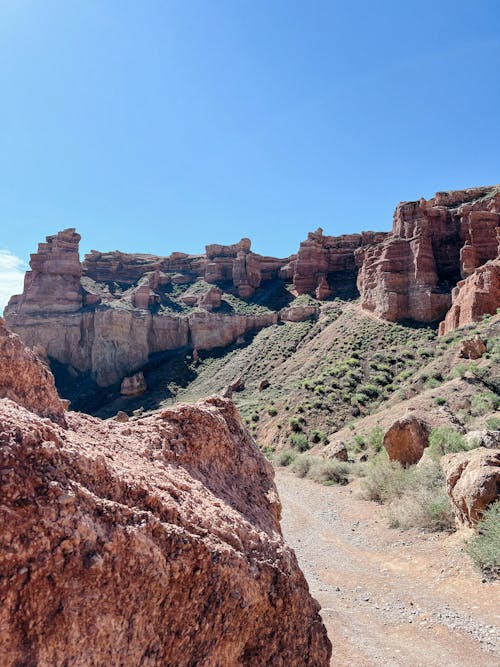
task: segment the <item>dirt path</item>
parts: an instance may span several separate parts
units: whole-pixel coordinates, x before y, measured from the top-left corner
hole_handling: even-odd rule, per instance
[[[333,645],[332,665],[355,667],[382,666],[387,667],[498,667],[500,663],[500,584],[483,582],[461,550],[462,540],[456,535],[423,535],[417,532],[399,532],[386,527],[379,507],[373,503],[357,499],[352,487],[324,487],[294,476],[285,470],[278,469],[276,479],[283,507],[282,527],[286,539],[295,550],[314,597],[320,602],[324,621]]]

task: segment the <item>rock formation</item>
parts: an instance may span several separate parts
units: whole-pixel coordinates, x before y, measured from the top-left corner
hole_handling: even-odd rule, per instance
[[[20,375],[14,394],[1,376],[2,393],[21,399],[27,408],[7,398],[0,399],[0,452],[2,529],[0,533],[0,663],[6,667],[17,665],[161,665],[295,665],[328,666],[331,648],[314,601],[292,551],[285,546],[279,527],[280,508],[270,465],[258,451],[230,401],[214,398],[192,406],[180,405],[155,416],[125,423],[115,420],[102,421],[79,413],[67,413],[67,427],[33,413],[45,411],[46,404],[35,405],[39,396],[29,392],[34,367],[38,369],[38,389],[54,398],[53,381],[33,355],[1,328],[0,367],[8,361],[30,369]]]
[[[323,230],[319,228],[314,232],[309,233],[307,239],[301,243],[297,257],[293,264],[293,278],[294,286],[298,294],[310,293],[320,299],[324,299],[333,296],[352,296],[356,291],[356,284],[357,270],[354,252],[368,244],[379,243],[388,235],[384,233],[364,232],[360,234],[345,235],[336,237],[323,235]]]
[[[433,200],[401,203],[395,210],[392,233],[366,232],[335,237],[324,235],[320,228],[300,244],[298,254],[284,259],[265,257],[252,252],[249,238],[232,245],[207,245],[205,254],[193,255],[176,252],[165,258],[157,255],[91,251],[80,264],[78,252],[79,235],[71,228],[49,237],[32,256],[22,295],[13,296],[4,312],[8,326],[18,333],[29,347],[38,346],[40,353],[62,364],[72,372],[87,373],[102,387],[113,385],[141,369],[158,355],[186,350],[209,350],[233,343],[247,332],[283,321],[301,321],[317,313],[316,305],[293,303],[293,294],[309,294],[321,300],[333,297],[352,298],[360,292],[362,307],[388,320],[412,319],[423,323],[444,319],[440,332],[480,319],[484,313],[495,313],[500,304],[500,261],[497,257],[500,214],[500,186],[436,194]],[[282,300],[269,298],[270,307],[261,306],[265,288],[280,290]],[[255,302],[235,310],[230,297]]]
[[[135,396],[139,395],[143,393],[147,390],[147,386],[145,380],[144,375],[141,371],[131,376],[127,377],[123,379],[121,385],[120,390],[121,396]]]
[[[386,450],[390,460],[397,461],[404,465],[416,464],[421,458],[425,449],[429,444],[429,428],[425,421],[414,415],[410,415],[402,419],[395,421],[385,434],[383,440],[383,445]]]
[[[456,328],[470,323],[480,321],[485,314],[495,314],[500,306],[500,258],[489,262],[479,268],[465,280],[459,282],[452,292],[452,305],[439,328],[439,334],[443,335]]]
[[[49,418],[61,424],[65,424],[64,413],[68,402],[60,399],[55,388],[54,379],[47,367],[43,364],[33,351],[26,347],[18,336],[8,331],[2,318],[0,318],[0,399],[7,398],[25,407],[29,410],[41,416]]]
[[[463,340],[460,345],[458,352],[458,356],[462,358],[471,359],[475,360],[480,358],[487,352],[487,348],[484,342],[480,336],[477,335],[471,338]]]
[[[433,199],[402,203],[395,210],[392,233],[381,243],[368,245],[356,251],[356,258],[359,269],[358,284],[363,307],[390,321],[412,319],[421,322],[438,321],[444,317],[451,304],[451,290],[460,279],[468,276],[484,263],[497,257],[498,251],[497,231],[500,225],[500,187],[485,187],[447,193],[437,193]]]
[[[441,465],[445,473],[447,488],[458,523],[463,525],[472,526],[476,525],[485,509],[500,496],[500,449],[486,449],[481,447],[472,450],[444,456],[441,460]]]

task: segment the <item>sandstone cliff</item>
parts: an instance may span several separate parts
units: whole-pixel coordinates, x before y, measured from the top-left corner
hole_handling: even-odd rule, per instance
[[[397,207],[394,216],[392,234],[382,243],[368,245],[355,253],[359,268],[358,283],[363,307],[388,320],[412,319],[421,322],[437,321],[443,318],[451,305],[451,291],[460,279],[468,276],[480,266],[498,255],[497,231],[500,225],[500,187],[486,187],[446,193],[438,193],[430,201],[404,202]]]
[[[117,420],[105,421],[69,412],[66,427],[32,412],[45,410],[29,392],[33,373],[18,374],[14,393],[1,388],[30,409],[7,398],[0,399],[0,457],[2,530],[0,534],[0,663],[6,667],[17,665],[122,665],[177,666],[296,665],[327,666],[331,649],[317,609],[293,553],[284,544],[279,525],[280,508],[270,465],[259,453],[230,401],[212,398],[193,406],[180,406],[145,419],[123,423]],[[53,397],[53,381],[36,358],[18,342],[8,360],[32,369],[38,367],[40,392],[46,391]],[[2,327],[0,340],[13,341]],[[8,359],[0,357],[2,368]]]
[[[500,223],[500,186],[435,194],[434,199],[401,203],[395,210],[392,233],[366,232],[335,237],[324,235],[321,229],[309,234],[296,255],[281,260],[252,253],[249,238],[230,246],[208,245],[203,256],[177,252],[167,256],[91,251],[80,264],[78,248],[80,237],[72,228],[48,237],[31,259],[22,295],[12,297],[5,311],[6,322],[30,347],[39,346],[47,356],[68,367],[71,372],[87,374],[101,387],[111,386],[143,368],[156,356],[172,352],[210,350],[232,344],[247,333],[290,318],[293,296],[308,293],[320,300],[333,297],[352,298],[361,293],[361,307],[388,321],[411,320],[428,323],[445,319],[442,331],[474,321],[500,307],[497,264]],[[261,292],[273,284],[281,293],[283,303],[263,305]],[[309,314],[294,307],[292,319],[310,316],[315,308],[309,307]]]

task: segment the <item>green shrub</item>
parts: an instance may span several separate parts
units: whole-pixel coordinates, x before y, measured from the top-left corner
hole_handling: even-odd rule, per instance
[[[498,500],[487,508],[477,526],[478,534],[466,544],[466,551],[480,570],[492,577],[496,578],[500,577],[500,500]]]
[[[500,430],[500,417],[491,417],[487,419],[486,420],[486,425],[489,430]]]
[[[441,406],[446,404],[446,402],[447,402],[445,398],[439,396],[435,398],[435,401],[436,405]]]
[[[482,415],[489,412],[497,410],[500,405],[500,398],[495,393],[491,392],[486,392],[474,396],[471,402],[471,410],[474,415]]]
[[[404,492],[396,499],[392,500],[388,506],[386,514],[391,527],[407,530],[413,528],[432,532],[446,530],[452,530],[454,526],[454,516],[445,486],[444,475],[438,464],[426,464],[420,468],[406,469],[405,474],[408,478]]]
[[[435,461],[438,461],[442,455],[456,452],[465,451],[470,448],[467,444],[463,436],[457,431],[451,427],[443,426],[432,430],[429,436],[429,446],[427,450],[428,455]]]
[[[390,461],[384,451],[379,456],[375,457],[368,465],[366,475],[363,481],[362,488],[362,496],[366,499],[384,503],[399,495],[403,492],[406,481],[405,471],[399,462]]]
[[[313,461],[312,457],[305,455],[301,455],[296,458],[293,462],[291,468],[294,474],[299,477],[302,478],[306,477],[312,465]]]
[[[290,427],[293,432],[299,432],[302,430],[302,426],[297,418],[290,418],[289,423]]]
[[[273,407],[270,407],[267,412],[271,416],[276,416],[278,413],[277,409]]]
[[[315,481],[325,485],[338,484],[345,484],[348,482],[348,478],[350,467],[348,463],[335,460],[316,461],[311,467],[308,473],[308,477]]]
[[[370,433],[367,438],[367,443],[370,449],[378,453],[382,448],[383,443],[384,431],[380,428],[382,427],[376,426]]]
[[[276,461],[279,466],[285,467],[290,465],[294,461],[296,457],[296,453],[288,449],[283,449],[276,457]]]
[[[313,443],[317,443],[321,442],[325,443],[329,440],[325,432],[317,429],[314,429],[311,434],[311,439]]]
[[[303,433],[293,433],[290,437],[291,445],[296,449],[302,452],[306,451],[310,448],[310,444],[308,442],[306,435]]]

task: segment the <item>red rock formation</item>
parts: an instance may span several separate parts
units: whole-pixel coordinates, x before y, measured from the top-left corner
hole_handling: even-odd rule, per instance
[[[293,274],[294,286],[298,294],[316,294],[318,298],[327,298],[333,295],[340,295],[353,293],[356,288],[356,279],[357,271],[355,259],[355,251],[368,243],[379,243],[388,235],[384,233],[364,232],[360,234],[345,235],[336,237],[323,235],[323,231],[320,227],[316,232],[309,232],[307,240],[301,243],[298,254],[293,267]]]
[[[383,440],[383,445],[386,450],[390,460],[397,461],[404,465],[416,464],[421,459],[425,449],[429,444],[429,428],[425,421],[415,415],[411,415],[394,422],[385,434]]]
[[[139,395],[143,393],[147,390],[147,386],[145,380],[143,372],[139,372],[131,376],[127,377],[123,379],[121,385],[120,390],[121,396],[135,396]]]
[[[0,397],[9,399],[40,415],[64,424],[64,413],[68,402],[60,399],[56,390],[53,376],[32,350],[26,347],[18,336],[8,330],[2,318],[0,318]]]
[[[368,246],[357,251],[356,258],[359,269],[358,284],[363,307],[390,321],[409,319],[425,322],[436,321],[443,317],[451,304],[451,289],[461,277],[468,275],[480,265],[497,256],[497,229],[500,224],[500,188],[486,187],[446,193],[438,193],[433,199],[402,203],[396,209],[393,222],[393,232],[384,242]]]
[[[440,323],[439,335],[443,335],[456,328],[474,322],[480,321],[485,314],[495,314],[500,306],[500,258],[486,263],[465,280],[459,282],[452,292],[452,305],[445,317],[444,321]]]
[[[231,402],[215,398],[193,406],[179,406],[153,417],[125,423],[114,420],[103,421],[77,413],[67,413],[67,428],[40,417],[8,399],[0,399],[0,458],[2,529],[0,533],[0,665],[7,667],[17,665],[140,665],[256,665],[329,665],[331,648],[314,601],[292,551],[285,547],[279,525],[280,508],[270,465],[259,452]],[[18,342],[16,349],[19,364],[38,365]],[[28,405],[38,398],[33,394],[29,399],[17,392]],[[1,368],[7,359],[0,357]]]
[[[42,313],[69,313],[77,311],[82,305],[82,292],[80,284],[81,270],[78,249],[80,235],[76,233],[74,229],[67,229],[52,236],[48,236],[45,243],[39,244],[37,253],[31,255],[30,263],[31,271],[26,272],[25,277],[23,295],[13,297],[10,303],[11,308],[15,305],[17,312],[25,314]]]
[[[447,489],[458,523],[464,525],[473,526],[477,523],[485,509],[499,497],[500,481],[500,449],[486,449],[481,447],[472,450],[444,456],[441,460],[441,464],[446,476]]]

